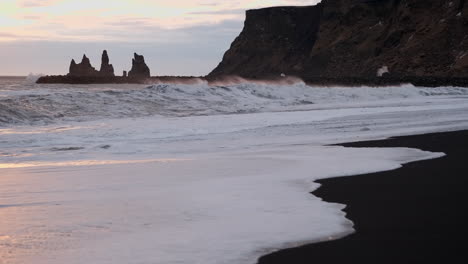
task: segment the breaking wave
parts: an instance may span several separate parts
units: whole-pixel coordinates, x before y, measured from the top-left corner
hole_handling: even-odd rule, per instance
[[[375,88],[367,87],[350,88],[338,87],[314,87],[308,86],[301,82],[294,84],[269,84],[249,83],[225,85],[209,85],[205,83],[188,85],[182,84],[123,85],[31,85],[27,81],[22,84],[8,85],[0,83],[0,126],[5,126],[13,124],[44,124],[60,121],[86,121],[107,118],[137,117],[157,115],[172,116],[207,115],[280,111],[291,111],[319,109],[329,106],[337,107],[349,105],[358,102],[365,102],[371,105],[373,101],[389,100],[389,102],[404,99],[416,99],[431,96],[453,96],[468,95],[468,89],[451,87],[429,88],[417,88],[411,85]]]

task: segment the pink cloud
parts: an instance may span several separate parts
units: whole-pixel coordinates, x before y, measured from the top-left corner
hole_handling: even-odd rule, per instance
[[[55,4],[61,1],[62,0],[22,0],[20,1],[19,2],[19,6],[26,8],[39,7],[50,6]]]

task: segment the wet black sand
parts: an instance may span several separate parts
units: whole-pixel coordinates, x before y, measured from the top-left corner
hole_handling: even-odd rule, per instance
[[[397,170],[356,176],[330,179],[318,181],[323,185],[313,193],[327,201],[346,204],[347,217],[354,222],[356,233],[339,240],[308,245],[297,248],[283,250],[260,258],[259,263],[264,264],[286,263],[290,264],[309,263],[370,263],[374,264],[385,263],[464,263],[468,253],[467,220],[464,215],[467,206],[464,201],[467,194],[468,164],[468,131],[452,132],[402,137],[385,140],[342,144],[349,147],[408,147],[437,152],[443,152],[448,155],[439,159],[410,163]]]

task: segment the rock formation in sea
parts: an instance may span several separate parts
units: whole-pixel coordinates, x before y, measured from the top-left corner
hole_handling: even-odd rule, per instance
[[[132,67],[130,71],[128,73],[128,77],[135,78],[145,78],[150,77],[150,71],[149,67],[145,64],[144,56],[134,53],[134,57],[132,60]]]
[[[84,54],[82,58],[82,61],[78,64],[76,63],[74,59],[73,58],[70,64],[68,76],[98,76],[99,72],[93,67],[92,66],[88,57]]]
[[[114,73],[114,69],[112,64],[109,64],[109,58],[106,50],[104,50],[102,55],[101,62],[101,67],[99,72],[101,76],[115,76]]]
[[[113,65],[109,63],[109,58],[106,50],[104,50],[102,55],[101,62],[101,67],[99,71],[98,71],[92,66],[88,57],[84,54],[81,62],[78,65],[73,58],[71,62],[68,75],[71,76],[94,77],[94,76],[111,77],[115,76],[114,71]]]
[[[463,0],[323,0],[319,5],[302,7],[275,7],[247,11],[243,31],[234,41],[218,66],[208,75],[209,79],[225,75],[235,75],[247,78],[267,78],[292,75],[300,77],[306,80],[322,78],[377,78],[378,74],[385,78],[428,77],[446,78],[468,77],[468,1]]]
[[[59,83],[82,84],[125,83],[145,83],[150,77],[150,70],[145,62],[144,57],[135,53],[132,62],[132,68],[130,72],[124,70],[122,76],[115,76],[113,65],[109,63],[109,57],[107,51],[104,49],[101,59],[101,67],[98,72],[91,64],[89,58],[84,54],[82,60],[78,65],[73,58],[70,64],[69,72],[66,76],[61,75],[43,76],[38,79],[35,83]],[[172,77],[158,77],[157,80],[170,80]],[[182,80],[190,79],[193,77],[178,77]]]

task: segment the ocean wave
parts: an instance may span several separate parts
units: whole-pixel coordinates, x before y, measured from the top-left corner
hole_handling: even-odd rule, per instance
[[[293,84],[272,84],[250,83],[211,86],[205,83],[187,85],[183,84],[123,85],[31,85],[27,84],[17,85],[9,89],[0,85],[0,126],[19,124],[45,124],[60,121],[86,121],[107,118],[138,117],[157,115],[172,116],[208,115],[263,112],[309,110],[322,108],[331,105],[335,107],[349,105],[359,102],[366,102],[370,104],[375,101],[389,100],[414,99],[423,98],[429,96],[453,96],[468,95],[468,89],[452,87],[426,88],[417,88],[411,85],[378,88],[366,87],[347,88],[343,87],[312,87],[300,82]]]

